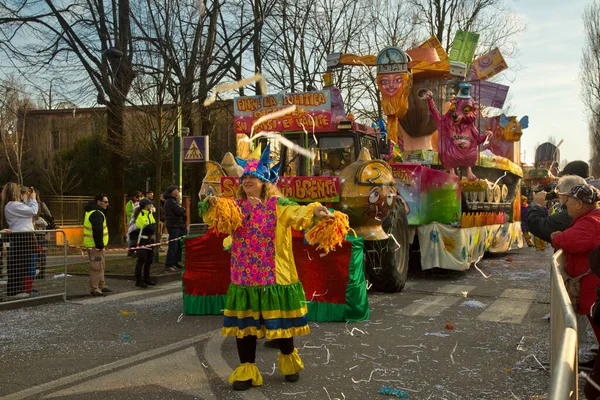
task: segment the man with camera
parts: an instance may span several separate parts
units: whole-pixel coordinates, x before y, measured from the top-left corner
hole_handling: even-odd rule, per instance
[[[532,235],[541,239],[547,242],[551,242],[551,236],[552,232],[563,231],[568,228],[573,219],[568,215],[566,207],[559,197],[560,210],[554,214],[549,214],[545,207],[546,202],[556,199],[557,195],[555,192],[540,191],[534,195],[532,204],[528,207],[527,224],[529,231]],[[558,192],[565,193],[575,186],[586,183],[584,178],[576,175],[564,175],[558,182],[557,186]]]

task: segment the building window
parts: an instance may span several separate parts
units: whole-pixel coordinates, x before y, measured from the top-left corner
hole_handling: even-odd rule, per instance
[[[52,151],[56,151],[60,149],[60,132],[58,131],[51,131],[50,146],[50,150]]]

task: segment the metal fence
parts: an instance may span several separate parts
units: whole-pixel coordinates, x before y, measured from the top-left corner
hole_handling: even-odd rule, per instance
[[[52,214],[54,221],[57,226],[73,226],[82,225],[83,223],[85,212],[85,207],[89,200],[93,200],[94,196],[44,196],[43,200],[46,204]]]
[[[67,240],[64,232],[60,230],[36,230],[34,231],[16,231],[9,233],[0,233],[0,241],[2,245],[0,268],[0,303],[7,302],[21,302],[48,297],[56,297],[66,300],[67,280]]]
[[[549,395],[548,400],[578,400],[578,348],[576,315],[569,298],[559,268],[565,268],[565,259],[563,251],[559,250],[553,257],[551,268],[551,316],[550,320],[551,328],[550,335],[551,377]]]

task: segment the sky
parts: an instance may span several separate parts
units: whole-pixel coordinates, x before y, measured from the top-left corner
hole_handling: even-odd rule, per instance
[[[512,109],[510,115],[516,115],[519,119],[524,115],[529,115],[529,128],[524,130],[521,140],[522,162],[533,163],[536,145],[547,141],[550,136],[555,137],[557,142],[564,140],[560,148],[561,160],[581,160],[590,161],[589,138],[585,108],[580,96],[579,67],[584,41],[584,30],[582,18],[585,7],[593,1],[589,0],[510,0],[506,3],[526,21],[527,29],[522,34],[519,46],[520,55],[517,60],[520,68],[515,75],[515,80],[510,85],[509,96]]]

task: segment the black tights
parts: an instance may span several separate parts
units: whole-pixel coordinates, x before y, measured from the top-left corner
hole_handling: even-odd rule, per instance
[[[241,339],[236,337],[237,350],[241,363],[255,363],[256,354],[256,350],[257,336],[247,336]],[[281,339],[275,339],[279,344],[280,350],[282,354],[287,355],[292,353],[294,349],[293,337],[289,338]]]

